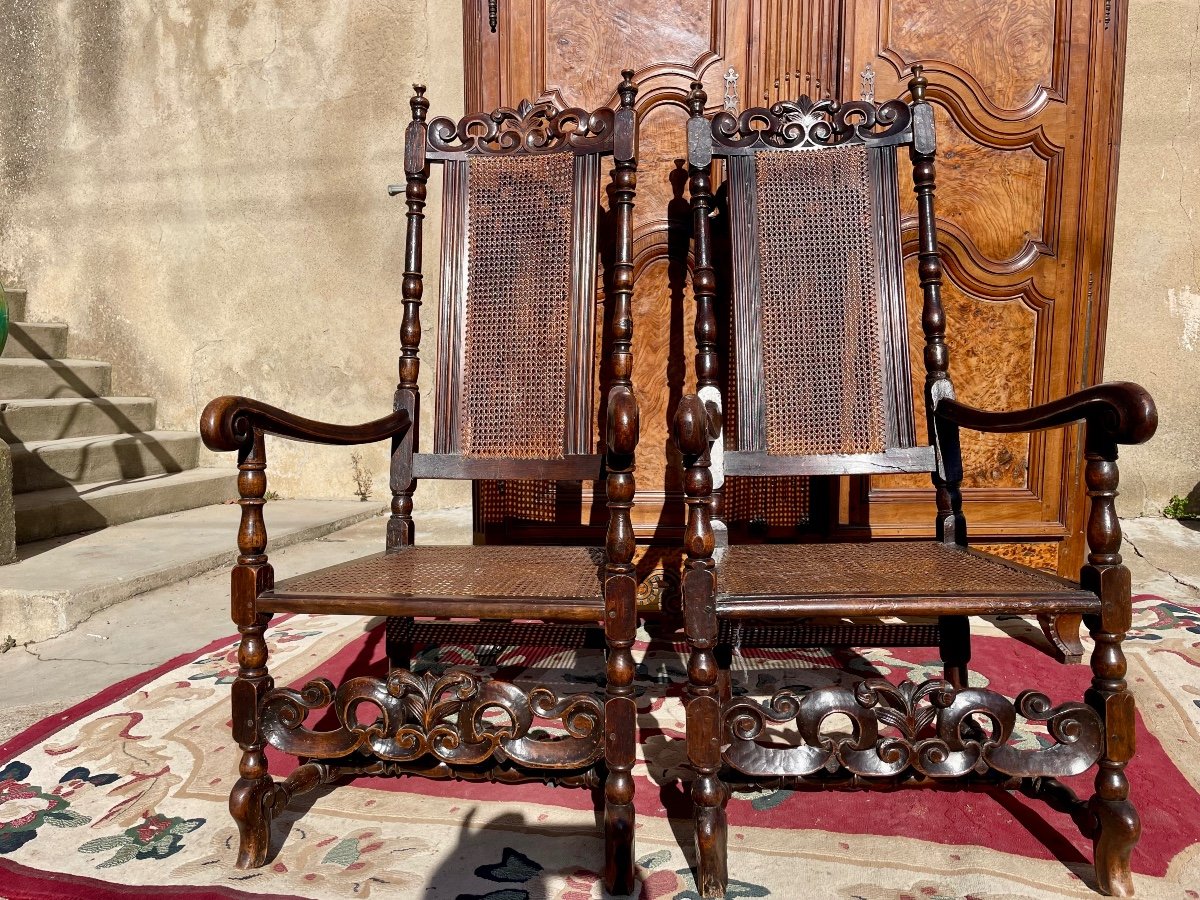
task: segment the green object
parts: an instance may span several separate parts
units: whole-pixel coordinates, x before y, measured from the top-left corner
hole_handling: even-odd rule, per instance
[[[7,296],[2,287],[0,287],[0,353],[2,353],[8,336],[9,328],[9,320]]]
[[[1192,505],[1189,499],[1174,495],[1163,510],[1163,515],[1168,518],[1177,519],[1189,519],[1200,518],[1199,511]]]

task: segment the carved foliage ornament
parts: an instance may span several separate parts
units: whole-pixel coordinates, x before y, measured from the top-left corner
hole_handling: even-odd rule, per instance
[[[781,101],[769,107],[750,107],[737,116],[729,112],[720,112],[711,120],[714,145],[733,149],[752,148],[785,149],[808,147],[826,147],[857,143],[869,145],[903,142],[908,136],[911,123],[911,112],[908,105],[896,99],[879,105],[864,101],[841,103],[827,99],[815,101],[805,95],[794,101]]]
[[[456,122],[448,117],[437,117],[429,123],[428,140],[430,148],[435,151],[476,153],[492,155],[551,153],[567,149],[582,153],[602,151],[612,148],[614,111],[606,107],[590,112],[580,108],[569,108],[561,111],[549,102],[533,104],[525,100],[516,108],[502,107],[491,112],[469,115]]]
[[[265,739],[280,751],[304,757],[330,759],[362,751],[391,762],[414,762],[427,756],[454,766],[475,766],[494,758],[534,768],[573,769],[589,766],[603,755],[603,711],[599,699],[587,693],[558,698],[551,690],[538,686],[527,693],[508,683],[481,679],[468,671],[454,669],[439,675],[393,670],[385,681],[370,677],[351,678],[335,690],[329,679],[314,679],[300,690],[274,689],[262,699],[261,725]],[[309,713],[332,706],[339,726],[331,731],[313,731],[303,726]],[[557,720],[567,734],[535,740],[528,735],[535,719]]]
[[[1067,703],[1052,708],[1046,695],[1026,690],[1013,702],[993,691],[974,688],[957,690],[941,679],[916,684],[906,681],[897,686],[881,678],[858,682],[854,687],[832,686],[801,694],[786,690],[775,694],[766,706],[748,698],[727,703],[724,714],[727,746],[723,757],[733,768],[750,775],[807,776],[845,771],[871,778],[900,778],[913,773],[935,778],[951,778],[993,770],[1016,777],[1067,776],[1085,772],[1101,755],[1103,733],[1099,715],[1084,703]],[[1030,722],[1044,722],[1054,743],[1040,749],[1020,750],[1010,744],[1017,713]],[[764,744],[756,742],[769,729],[794,722],[799,733],[800,745]],[[842,715],[850,720],[851,735],[821,733],[827,718]]]

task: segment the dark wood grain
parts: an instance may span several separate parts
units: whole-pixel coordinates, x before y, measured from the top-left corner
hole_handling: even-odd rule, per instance
[[[633,72],[626,70],[617,89],[619,104],[590,111],[529,102],[460,120],[432,119],[424,87],[415,85],[404,151],[406,229],[398,375],[392,415],[361,425],[330,425],[240,397],[219,397],[205,408],[200,429],[210,449],[238,451],[241,518],[231,592],[233,618],[241,636],[232,700],[234,737],[240,748],[239,777],[231,792],[230,809],[239,829],[238,867],[254,868],[266,863],[273,820],[294,796],[356,772],[515,782],[533,779],[596,789],[604,775],[605,884],[612,893],[627,893],[635,887],[633,781],[636,732],[632,649],[637,627],[637,585],[631,517],[640,415],[633,387],[633,221],[638,145]],[[265,435],[339,445],[392,440],[391,509],[385,553],[303,575],[275,588],[262,509],[267,495]],[[547,381],[546,397],[493,359],[530,314],[505,319],[501,340],[481,339],[488,355],[467,357],[473,316],[517,306],[516,285],[480,282],[472,253],[472,197],[494,206],[515,177],[541,179],[524,195],[557,188],[571,198],[561,230],[549,232],[567,261],[565,375]],[[600,478],[610,524],[605,548],[479,548],[475,562],[416,544],[412,498],[420,477]],[[560,696],[543,686],[527,689],[460,671],[418,676],[409,671],[414,617],[602,625],[607,652],[605,696]],[[276,610],[363,616],[387,615],[387,678],[351,677],[339,687],[319,678],[298,690],[273,687],[264,630]],[[417,454],[424,219],[431,166],[444,166],[448,185],[443,200],[442,316],[439,323],[434,453]],[[543,217],[501,217],[506,239],[493,246],[492,272],[519,269],[517,280],[561,285],[565,272],[548,260],[520,255]],[[507,413],[528,408],[561,410],[558,448],[543,459]],[[614,379],[607,400],[607,444],[603,455],[594,453],[595,367],[603,346]],[[597,341],[596,296],[601,221],[606,229],[608,333]],[[484,451],[467,438],[467,412],[483,410],[499,422]],[[276,782],[267,770],[266,745],[305,759],[287,778]],[[613,158],[612,215],[602,219],[599,208],[603,157]],[[353,713],[363,701],[379,708],[381,721],[367,727]],[[320,732],[305,726],[332,706],[337,726]],[[543,740],[541,719],[567,734]],[[502,709],[508,721],[494,725],[483,712]],[[484,379],[482,399],[466,389]],[[543,583],[557,577],[561,591],[546,590]]]
[[[675,414],[675,439],[682,459],[688,511],[683,616],[689,645],[687,747],[691,770],[700,895],[722,896],[728,883],[724,810],[730,783],[846,789],[984,777],[1068,809],[1094,843],[1098,880],[1103,893],[1129,894],[1129,856],[1141,830],[1124,769],[1134,753],[1133,708],[1121,643],[1131,623],[1129,572],[1121,565],[1119,526],[1115,511],[1117,444],[1138,444],[1153,436],[1157,420],[1153,401],[1139,386],[1123,383],[1099,385],[1030,409],[986,412],[955,400],[941,292],[943,273],[935,203],[937,142],[924,72],[913,66],[907,125],[899,142],[909,147],[917,212],[928,455],[907,447],[889,460],[897,471],[911,471],[922,459],[932,464],[936,543],[732,546],[715,559],[714,474],[721,402],[686,393]],[[968,549],[961,485],[963,470],[959,429],[1021,434],[1086,423],[1090,555],[1078,583]],[[818,617],[849,618],[935,615],[945,678],[918,684],[871,680],[799,693],[783,690],[765,702],[728,696],[729,653],[719,645],[722,623],[746,622],[760,628]],[[803,149],[808,153],[837,152],[837,105],[800,102],[804,120],[788,133],[783,109],[714,116],[708,141],[702,134],[704,91],[697,82],[690,97],[689,158],[695,268],[697,383],[702,384],[720,333],[708,307],[713,294],[711,169],[713,158]],[[1096,644],[1087,701],[1052,706],[1046,694],[1025,691],[1015,701],[969,684],[970,615],[1035,615],[1087,622]],[[779,457],[762,449],[776,392],[747,390],[743,382],[737,396],[753,408],[737,433],[757,450],[723,454],[723,473],[781,476],[820,468],[779,465]],[[734,160],[728,169],[730,228],[752,230],[756,213],[754,179],[772,170]],[[739,335],[736,380],[761,380],[764,367],[755,360],[768,340],[792,341],[764,328]],[[1095,768],[1095,794],[1087,805],[1062,791],[1031,788],[1030,780],[1071,777]],[[736,269],[757,264],[755,252],[773,236],[734,234],[731,284],[752,285]],[[1046,724],[1051,741],[1035,751],[1018,751],[1009,741],[1017,717]],[[884,466],[888,454],[861,455],[856,459],[830,454],[830,467]],[[850,737],[830,738],[821,725],[834,714],[851,719]],[[849,307],[869,300],[847,292],[842,305]],[[759,303],[743,301],[744,316],[753,315]],[[846,214],[831,202],[824,215]],[[901,247],[888,248],[899,266]],[[808,330],[797,314],[796,332]],[[863,379],[859,392],[876,386]]]

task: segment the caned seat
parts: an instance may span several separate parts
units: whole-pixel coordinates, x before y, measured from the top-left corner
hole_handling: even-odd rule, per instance
[[[1134,751],[1134,711],[1121,644],[1131,621],[1130,573],[1122,564],[1115,506],[1118,445],[1145,442],[1156,430],[1155,404],[1136,384],[1102,384],[1022,410],[989,413],[957,400],[951,382],[934,193],[936,142],[927,80],[918,65],[909,84],[911,100],[837,102],[809,97],[705,117],[706,94],[697,82],[689,96],[688,140],[693,237],[697,393],[681,397],[674,420],[689,517],[685,531],[684,620],[690,650],[686,723],[700,897],[723,897],[728,883],[725,805],[734,789],[888,789],[925,786],[1018,790],[1070,812],[1094,843],[1097,885],[1104,893],[1131,895],[1130,854],[1141,830],[1124,770]],[[969,548],[959,428],[998,433],[1038,431],[1084,421],[1089,554],[1077,582],[1039,572]],[[936,499],[931,541],[732,545],[720,520],[726,479],[859,475],[878,477],[928,472]],[[971,617],[1000,614],[1081,617],[1093,634],[1092,683],[1081,702],[1051,700],[1052,683],[1009,697],[971,682]],[[808,640],[864,646],[937,643],[943,664],[941,677],[895,684],[883,678],[853,679],[809,689],[782,688],[769,697],[735,696],[730,679],[734,647],[779,640],[798,647],[796,632]],[[910,355],[904,257],[915,251],[924,352]],[[916,199],[915,244],[903,240],[896,155],[907,149]],[[1046,741],[1030,748],[1013,739],[1018,718],[1044,727]],[[922,359],[924,428],[918,431],[910,359]],[[1091,799],[1078,798],[1060,778],[1095,771]],[[734,390],[725,406],[717,352],[728,345]],[[733,328],[723,343],[716,295],[727,284]],[[730,240],[726,255],[713,252],[714,220]],[[722,162],[723,201],[712,190],[713,158]],[[827,728],[830,718],[850,720],[850,732]],[[894,616],[927,618],[896,625]]]
[[[1084,614],[1099,610],[1099,597],[1073,582],[976,551],[931,541],[769,545],[739,545],[726,548],[716,554],[717,584],[717,614],[732,618],[794,618],[798,616],[941,615],[948,604],[967,614],[1035,614],[1050,609]]]
[[[452,615],[453,603],[471,599],[473,617],[509,619],[531,614],[531,604],[538,608],[540,618],[557,622],[598,623],[603,616],[605,551],[597,547],[544,547],[531,554],[527,548],[506,546],[412,546],[390,553],[380,553],[287,579],[259,597],[259,607],[275,611],[335,613],[350,601],[361,614],[428,617]]]
[[[221,397],[207,405],[200,426],[209,449],[238,452],[241,522],[230,606],[241,636],[231,722],[242,756],[229,807],[239,828],[238,867],[257,868],[267,860],[272,820],[294,795],[365,772],[495,782],[543,781],[597,791],[604,810],[604,886],[620,895],[634,888],[635,664],[631,653],[637,626],[632,510],[639,411],[632,383],[633,208],[636,183],[637,88],[628,69],[616,89],[617,103],[589,111],[544,100],[453,119],[429,118],[424,86],[415,86],[403,150],[405,184],[388,190],[403,197],[407,229],[401,287],[400,355],[392,415],[363,425],[340,426],[310,421],[243,397]],[[267,493],[267,435],[342,446],[391,441],[391,506],[384,552],[274,583],[262,510]],[[610,518],[604,547],[428,546],[417,543],[413,495],[420,481],[438,478],[593,482],[603,489]],[[298,690],[272,682],[264,630],[278,611],[386,617],[387,677],[354,674],[338,685],[317,677]],[[562,693],[546,685],[529,686],[412,656],[416,644],[472,646],[483,660],[501,646],[557,641],[596,647],[606,649],[604,692]],[[423,231],[430,173],[440,168],[442,223],[431,441],[419,442]],[[275,780],[265,765],[265,746],[301,759],[287,779]],[[333,729],[314,730],[326,711]],[[363,705],[375,708],[375,718],[355,712]]]

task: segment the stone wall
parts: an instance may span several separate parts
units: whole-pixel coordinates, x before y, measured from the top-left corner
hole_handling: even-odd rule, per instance
[[[1171,495],[1188,496],[1200,504],[1200,218],[1200,53],[1200,4],[1193,0],[1130,0],[1125,88],[1112,285],[1107,336],[1105,378],[1137,380],[1151,392],[1159,405],[1160,428],[1151,443],[1122,451],[1120,511],[1125,515],[1158,514]]]
[[[427,81],[434,112],[459,113],[462,105],[461,16],[455,0],[61,0],[6,0],[0,27],[0,280],[27,285],[32,317],[70,323],[73,355],[112,360],[116,393],[157,396],[161,428],[193,428],[205,401],[220,393],[247,393],[297,412],[342,423],[386,414],[395,375],[404,206],[383,191],[402,176],[400,152],[410,81]],[[1122,512],[1155,514],[1172,494],[1195,494],[1200,475],[1200,169],[1200,6],[1193,0],[1130,0],[1126,96],[1106,377],[1139,380],[1159,399],[1163,425],[1153,444],[1124,453]],[[272,487],[285,496],[350,496],[354,486],[348,452],[279,442],[271,450]],[[422,505],[466,503],[465,485],[426,483],[417,496]],[[380,496],[385,495],[385,448],[367,451]],[[437,259],[437,224],[426,243],[427,264]],[[436,224],[439,204],[434,188],[429,217]]]
[[[461,12],[452,0],[62,0],[5,0],[0,22],[0,281],[29,288],[30,319],[69,323],[72,356],[112,361],[115,393],[159,398],[159,428],[194,429],[206,400],[223,393],[245,393],[295,412],[336,422],[364,421],[389,413],[396,376],[404,223],[402,198],[388,199],[385,186],[403,180],[402,145],[412,81],[427,82],[434,113],[462,113]],[[276,442],[268,448],[272,488],[284,496],[352,497],[354,488],[349,450]],[[420,492],[426,504],[469,503],[461,484],[428,482]],[[381,497],[386,496],[386,448],[380,444],[365,451]],[[427,264],[437,262],[439,205],[436,188],[431,195]],[[437,277],[428,288],[427,321],[435,319]],[[213,463],[233,465],[227,454]]]

